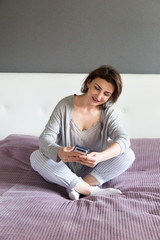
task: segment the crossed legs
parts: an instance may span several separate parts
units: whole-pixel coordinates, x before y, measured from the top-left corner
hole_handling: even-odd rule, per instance
[[[114,178],[122,173],[130,167],[134,160],[134,154],[132,150],[128,148],[128,151],[119,156],[103,162],[97,165],[94,169],[86,167],[86,175],[84,176],[80,174],[77,175],[62,161],[58,163],[54,162],[53,160],[46,157],[38,150],[34,151],[31,155],[30,159],[32,168],[40,174],[46,181],[60,185],[66,188],[70,198],[73,199],[79,199],[79,194],[87,195],[116,194],[122,193],[118,190],[114,189],[102,189],[97,186],[102,184]]]

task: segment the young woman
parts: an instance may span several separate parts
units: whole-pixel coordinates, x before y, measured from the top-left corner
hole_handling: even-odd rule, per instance
[[[73,95],[66,97],[59,102],[55,108],[46,126],[39,139],[39,149],[33,152],[30,159],[32,168],[40,174],[46,181],[58,184],[66,188],[70,199],[75,200],[79,199],[80,194],[87,196],[114,194],[120,194],[121,190],[110,188],[99,188],[102,184],[116,177],[121,174],[131,166],[135,158],[133,152],[130,148],[130,143],[128,135],[122,126],[119,122],[112,106],[117,100],[122,90],[122,84],[121,77],[117,70],[108,65],[104,65],[90,73],[84,82],[81,91],[82,95]],[[90,152],[86,155],[73,151],[75,144],[77,144],[90,149]]]

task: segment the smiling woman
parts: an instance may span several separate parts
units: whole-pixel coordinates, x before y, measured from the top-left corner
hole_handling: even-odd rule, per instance
[[[81,130],[87,130],[98,122],[100,121],[101,116],[101,112],[100,110],[104,103],[105,104],[109,100],[113,93],[115,89],[113,85],[105,80],[106,79],[98,78],[98,77],[92,80],[93,81],[88,80],[87,85],[88,90],[85,94],[79,95],[74,97],[74,105],[72,113],[72,119]]]
[[[120,74],[112,66],[104,65],[90,73],[86,79],[81,90],[83,94],[77,95],[73,95],[66,97],[59,102],[55,108],[46,126],[39,139],[39,143],[40,149],[35,151],[31,155],[31,164],[34,170],[38,172],[43,178],[49,182],[58,184],[66,188],[70,199],[79,200],[80,194],[96,196],[98,195],[121,194],[120,190],[111,188],[103,189],[99,187],[104,183],[116,177],[129,168],[135,159],[133,151],[130,148],[130,141],[128,135],[120,123],[112,107],[112,103],[116,102],[122,90],[122,83]],[[83,154],[73,151],[75,144],[91,149],[88,154]]]
[[[91,94],[92,96],[93,101],[99,105],[101,105],[107,102],[112,95],[115,89],[113,85],[105,80],[101,78],[97,78],[95,79],[91,82],[89,82],[87,83],[88,91],[87,90],[88,95]]]
[[[122,81],[121,77],[119,73],[116,69],[109,65],[104,65],[92,71],[88,76],[84,82],[82,87],[81,90],[82,93],[86,93],[88,90],[88,84],[97,78],[102,78],[100,79],[106,80],[106,82],[111,84],[114,89],[114,92],[110,92],[112,93],[110,100],[111,103],[115,103],[120,95],[122,90]],[[99,87],[98,88],[99,90]]]

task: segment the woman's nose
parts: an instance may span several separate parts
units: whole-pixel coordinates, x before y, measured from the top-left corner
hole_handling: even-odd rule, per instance
[[[102,96],[103,98],[102,93],[98,93],[97,97],[99,102],[101,99],[102,101]]]

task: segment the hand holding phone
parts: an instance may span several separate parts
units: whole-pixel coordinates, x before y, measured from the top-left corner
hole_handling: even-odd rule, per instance
[[[76,145],[73,150],[74,152],[78,152],[85,155],[89,153],[91,151],[87,148],[83,147],[79,145]]]

